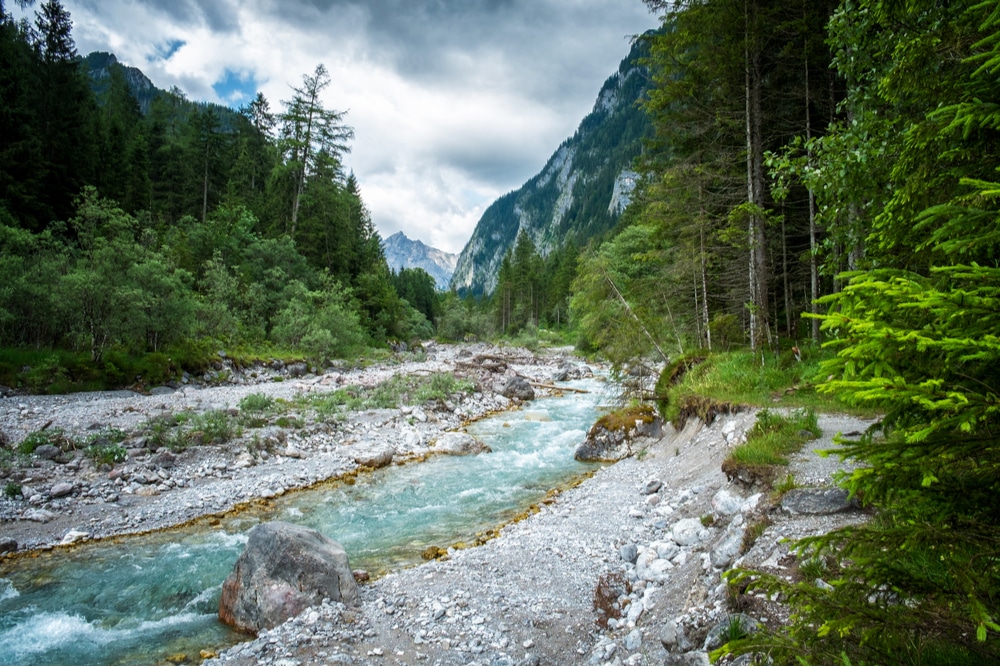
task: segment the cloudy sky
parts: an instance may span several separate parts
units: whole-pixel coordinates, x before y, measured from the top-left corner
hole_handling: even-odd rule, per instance
[[[179,87],[191,100],[209,100],[238,107],[262,90],[275,110],[320,62],[328,68],[333,81],[324,94],[325,107],[348,111],[347,120],[356,134],[346,165],[355,172],[375,224],[384,238],[398,230],[444,250],[460,252],[484,209],[499,195],[516,188],[537,172],[562,140],[571,135],[593,104],[601,85],[628,52],[630,37],[657,25],[640,0],[61,0],[74,21],[74,36],[79,52],[112,51],[123,63],[141,68],[159,88]]]

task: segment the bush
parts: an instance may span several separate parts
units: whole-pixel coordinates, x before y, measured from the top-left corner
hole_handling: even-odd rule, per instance
[[[116,443],[98,442],[94,442],[85,448],[86,455],[99,465],[104,464],[112,465],[116,463],[122,462],[127,459],[127,450],[120,444]]]
[[[310,291],[302,283],[294,282],[288,287],[289,301],[285,308],[280,311],[275,319],[273,335],[278,343],[300,349],[308,355],[311,361],[321,365],[331,358],[350,356],[359,349],[366,338],[358,313],[348,305],[345,291],[338,283],[330,281],[321,291]]]
[[[240,412],[255,413],[262,413],[270,410],[275,406],[275,401],[271,396],[258,392],[245,396],[239,403]]]
[[[31,432],[19,443],[17,449],[20,454],[32,454],[39,446],[50,444],[62,448],[71,448],[75,447],[75,443],[68,437],[62,429],[58,428],[47,429]]]

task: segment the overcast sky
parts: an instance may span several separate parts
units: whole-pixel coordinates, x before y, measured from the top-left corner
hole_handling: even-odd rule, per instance
[[[81,56],[96,50],[113,52],[125,64],[139,67],[159,88],[179,87],[189,99],[219,102],[237,108],[262,90],[276,112],[306,74],[323,62],[333,79],[323,98],[327,108],[348,111],[346,120],[356,133],[346,164],[356,175],[376,227],[384,238],[398,231],[450,252],[460,252],[485,208],[498,196],[518,187],[541,169],[548,157],[590,111],[602,84],[628,53],[630,37],[657,25],[639,0],[61,0],[74,21],[74,38]]]

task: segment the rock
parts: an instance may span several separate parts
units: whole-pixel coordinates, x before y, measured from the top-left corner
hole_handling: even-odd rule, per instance
[[[704,527],[699,519],[695,518],[681,519],[672,526],[672,532],[673,540],[678,544],[682,546],[693,546],[701,541],[700,533]]]
[[[239,630],[255,634],[262,629],[270,629],[297,615],[310,606],[321,604],[325,598],[351,606],[359,605],[359,592],[345,551],[340,544],[311,529],[282,522],[268,522],[256,526],[250,533],[246,547],[223,584],[219,610],[219,620]]]
[[[647,482],[644,488],[643,494],[650,495],[658,492],[662,487],[662,482],[658,480],[654,479]]]
[[[518,376],[513,376],[504,382],[498,393],[510,399],[517,399],[523,401],[531,400],[535,398],[535,393],[529,382],[525,378]]]
[[[352,571],[352,575],[357,583],[364,583],[370,581],[370,576],[369,572],[365,570],[358,569]]]
[[[637,545],[633,543],[623,545],[620,549],[620,554],[623,561],[635,564],[638,557],[638,549]]]
[[[620,431],[609,431],[599,424],[595,424],[588,432],[586,440],[578,446],[574,453],[574,458],[579,461],[590,462],[616,462],[632,455],[631,441]]]
[[[54,498],[60,498],[72,494],[74,488],[72,483],[65,482],[61,482],[52,486],[50,490],[50,495]]]
[[[276,450],[285,444],[287,440],[287,433],[283,428],[275,426],[270,426],[259,430],[257,436],[260,446],[267,450]]]
[[[624,640],[624,647],[630,652],[638,650],[641,646],[642,642],[642,634],[640,629],[636,628],[627,635]]]
[[[643,580],[657,582],[661,583],[666,581],[668,572],[674,569],[674,565],[668,559],[660,558],[655,550],[649,549],[643,549],[640,552],[636,561],[636,576]]]
[[[715,545],[710,554],[710,560],[713,567],[718,568],[726,568],[731,565],[740,552],[743,540],[743,535],[742,522],[738,527],[734,521],[721,540]]]
[[[171,387],[165,385],[161,385],[153,388],[148,391],[151,396],[161,396],[173,394],[175,390]]]
[[[391,463],[395,454],[394,450],[390,448],[384,448],[379,450],[358,455],[353,458],[358,465],[376,469],[386,467]]]
[[[302,452],[289,445],[280,453],[287,458],[299,459],[303,458]]]
[[[165,450],[159,450],[150,462],[151,464],[163,468],[171,468],[175,465],[177,457],[172,452]]]
[[[449,455],[460,456],[483,453],[487,453],[492,451],[489,446],[466,433],[454,432],[447,432],[442,434],[434,444],[433,451]]]
[[[676,620],[668,620],[662,627],[659,634],[659,639],[663,647],[669,652],[673,650],[678,645],[678,626]]]
[[[18,543],[16,539],[9,537],[0,537],[0,554],[5,553],[11,552],[15,552],[18,547]]]
[[[309,371],[308,365],[303,362],[298,362],[296,363],[288,364],[285,369],[290,376],[295,377],[301,377],[306,375]]]
[[[252,467],[255,463],[253,456],[248,452],[243,452],[238,455],[234,463],[234,467],[239,468],[245,468]]]
[[[649,438],[658,439],[663,436],[663,420],[658,416],[650,422],[643,421],[636,424],[636,431],[638,436],[649,437]]]
[[[26,520],[38,522],[42,523],[46,523],[56,518],[57,516],[54,512],[39,508],[33,508],[24,512],[23,517]]]
[[[704,651],[710,651],[715,650],[731,640],[751,635],[757,632],[760,628],[760,623],[755,619],[745,614],[737,613],[724,615],[719,623],[710,630],[704,642]]]
[[[569,379],[569,369],[566,367],[560,367],[553,372],[551,376],[551,382],[561,382],[565,381]]]
[[[46,444],[38,446],[34,451],[34,454],[39,458],[45,460],[52,460],[61,455],[63,451],[58,447],[51,444]]]
[[[711,502],[712,507],[715,512],[727,516],[732,515],[740,511],[743,501],[742,497],[734,493],[727,489],[720,489],[715,495]]]
[[[67,545],[71,545],[86,539],[90,537],[90,534],[84,531],[75,530],[71,530],[60,540],[60,545],[66,546]]]
[[[849,499],[847,490],[838,488],[819,489],[815,488],[797,488],[789,491],[782,497],[781,508],[791,514],[800,514],[821,515],[832,514],[854,509],[857,505],[853,499]]]

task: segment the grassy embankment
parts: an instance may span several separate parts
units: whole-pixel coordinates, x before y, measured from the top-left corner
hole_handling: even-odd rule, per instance
[[[744,442],[731,451],[722,467],[730,474],[739,474],[770,483],[777,479],[780,468],[788,464],[788,456],[797,451],[808,441],[821,435],[815,418],[817,412],[858,412],[829,394],[817,391],[816,384],[819,366],[824,354],[823,350],[806,348],[799,360],[790,352],[765,357],[763,363],[749,351],[745,350],[714,354],[695,353],[684,356],[665,368],[656,387],[657,403],[663,418],[681,426],[688,418],[697,417],[710,424],[718,416],[760,407],[757,421]]]

